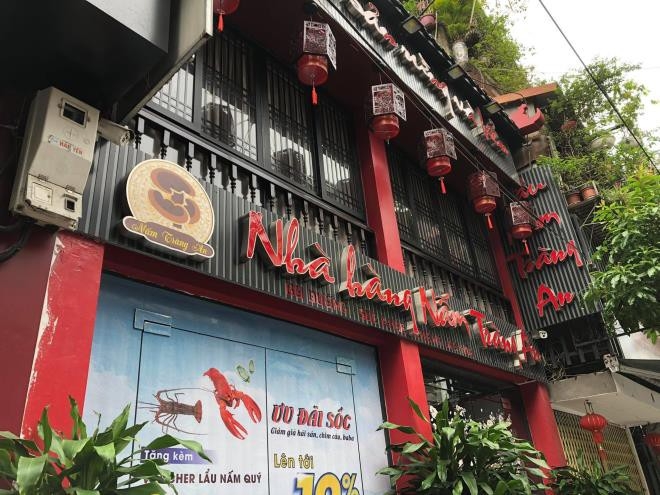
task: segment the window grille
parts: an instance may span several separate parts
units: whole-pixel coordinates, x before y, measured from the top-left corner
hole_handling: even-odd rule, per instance
[[[321,165],[323,170],[324,192],[330,201],[344,205],[355,211],[362,211],[362,193],[359,166],[355,144],[355,134],[352,120],[349,115],[328,99],[321,97],[319,108],[321,159]]]
[[[257,143],[255,91],[253,76],[253,50],[240,38],[227,31],[217,35],[205,45],[200,54],[200,58],[203,63],[201,97],[201,128],[203,132],[251,159],[257,159]]]
[[[195,66],[195,56],[189,59],[168,82],[152,97],[152,102],[179,117],[189,122],[193,121],[194,80]]]

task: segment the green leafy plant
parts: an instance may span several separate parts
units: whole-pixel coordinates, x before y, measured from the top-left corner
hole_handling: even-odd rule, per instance
[[[617,320],[626,331],[636,331],[643,329],[652,342],[656,342],[660,329],[660,229],[657,222],[660,217],[660,176],[646,171],[639,171],[628,179],[622,187],[611,191],[596,211],[594,221],[604,223],[605,238],[594,257],[606,267],[601,271],[592,272],[592,284],[585,295],[586,302],[602,301],[603,315],[611,330],[615,330]]]
[[[639,493],[629,487],[630,478],[625,472],[625,467],[620,466],[604,471],[597,461],[592,466],[588,466],[581,455],[576,466],[561,468],[552,472],[552,476],[554,480],[552,487],[556,495],[635,495]]]
[[[389,449],[395,454],[395,465],[380,470],[379,474],[388,475],[393,485],[400,479],[405,486],[401,487],[399,493],[405,494],[409,493],[433,495],[481,495],[531,494],[532,490],[545,487],[531,480],[529,475],[544,479],[549,468],[542,455],[530,443],[515,438],[510,430],[510,422],[481,423],[468,419],[457,413],[450,413],[448,401],[444,403],[431,422],[433,436],[430,441],[411,427],[384,422],[379,429],[394,430],[415,436],[418,441],[390,445]],[[428,422],[415,402],[409,399],[410,404],[417,416]]]
[[[71,414],[74,426],[70,438],[66,438],[52,429],[49,423],[47,409],[43,411],[38,427],[39,441],[24,440],[9,432],[0,432],[0,480],[10,484],[10,490],[0,490],[1,494],[24,495],[150,495],[166,493],[164,487],[170,486],[174,490],[172,472],[162,467],[165,463],[162,459],[138,460],[140,451],[133,451],[125,456],[119,456],[127,447],[132,446],[136,436],[146,423],[128,426],[130,406],[126,407],[107,429],[100,432],[98,428],[89,436],[74,399],[70,398]],[[144,448],[152,450],[180,445],[189,449],[210,462],[199,442],[177,439],[169,435],[162,435],[151,442]]]

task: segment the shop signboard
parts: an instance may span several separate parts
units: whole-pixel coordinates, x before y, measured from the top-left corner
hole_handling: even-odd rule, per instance
[[[503,234],[508,266],[520,305],[526,330],[535,331],[597,312],[597,308],[585,305],[579,297],[588,287],[590,280],[587,268],[588,254],[580,242],[580,230],[573,223],[563,195],[556,183],[548,167],[535,167],[521,174],[522,185],[517,192],[518,199],[529,202],[537,219],[533,235],[528,240],[529,254],[525,252],[521,243],[510,238],[507,233]]]
[[[200,263],[188,258],[166,256],[160,246],[148,241],[137,243],[122,233],[123,218],[115,203],[119,198],[103,193],[111,187],[122,190],[123,178],[131,174],[132,166],[139,168],[144,155],[136,150],[128,150],[128,157],[116,163],[112,160],[98,161],[95,165],[84,207],[80,230],[106,242],[159,257],[213,277],[342,318],[379,331],[386,332],[481,363],[543,381],[544,375],[538,352],[529,336],[510,322],[487,313],[459,294],[442,292],[364,255],[356,245],[341,243],[306,228],[295,218],[283,219],[274,212],[212,184],[195,180],[211,200],[215,229],[208,245],[219,254]],[[100,149],[99,156],[117,157],[112,151]],[[107,184],[108,177],[114,177],[117,185]],[[113,174],[106,172],[108,166],[112,168]]]

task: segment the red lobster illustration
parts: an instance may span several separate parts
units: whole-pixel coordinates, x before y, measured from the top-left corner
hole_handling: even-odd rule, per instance
[[[249,415],[253,422],[257,423],[261,421],[261,410],[254,400],[248,395],[238,390],[232,385],[227,380],[223,374],[215,368],[211,368],[204,373],[213,382],[215,390],[214,395],[220,410],[220,415],[229,432],[236,437],[242,440],[247,436],[247,431],[243,425],[235,419],[233,414],[227,408],[236,408],[240,405],[242,401]]]

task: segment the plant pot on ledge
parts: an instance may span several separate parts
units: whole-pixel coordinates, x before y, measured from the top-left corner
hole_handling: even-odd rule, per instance
[[[566,200],[566,201],[569,206],[581,202],[581,194],[579,190],[571,190],[565,194]]]
[[[423,15],[422,15],[419,19],[421,23],[424,27],[425,29],[429,30],[435,27],[436,21],[436,15],[433,13],[427,13]]]
[[[595,182],[591,181],[591,182],[584,184],[580,189],[580,194],[583,201],[585,201],[594,197],[598,196],[598,191],[596,187]]]

